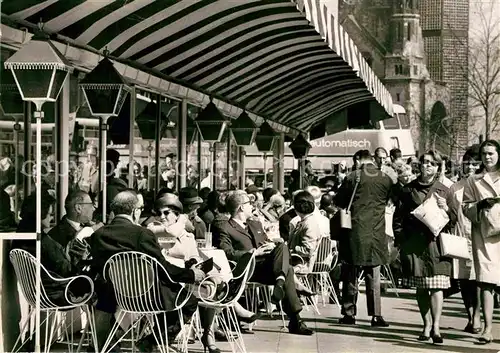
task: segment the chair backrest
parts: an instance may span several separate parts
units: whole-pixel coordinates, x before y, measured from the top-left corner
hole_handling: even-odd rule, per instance
[[[118,306],[124,311],[136,313],[156,312],[176,310],[183,306],[191,294],[185,292],[185,288],[181,285],[181,290],[176,294],[175,307],[166,309],[163,295],[166,295],[165,291],[162,291],[160,278],[163,273],[170,279],[169,275],[162,265],[155,258],[143,253],[130,251],[116,254],[111,257],[106,263],[104,269],[105,278],[111,282],[113,287]],[[178,300],[182,295],[186,295],[179,305]]]
[[[334,255],[332,251],[332,240],[328,237],[322,237],[319,244],[317,249],[317,253],[314,264],[313,264],[311,272],[329,272],[332,267],[332,262],[334,259]]]
[[[36,305],[36,271],[37,261],[35,257],[25,250],[19,249],[14,249],[9,252],[9,257],[14,269],[23,294],[30,306],[35,307]],[[41,281],[40,309],[49,309],[58,307],[49,298],[44,287],[44,281]],[[40,265],[41,269],[41,278],[48,280],[53,280],[53,278],[41,263]]]
[[[243,256],[249,256],[246,260],[244,257],[239,261],[244,261],[249,260],[242,272],[232,279],[231,279],[229,283],[232,288],[231,293],[228,293],[224,299],[220,304],[229,306],[235,303],[239,300],[243,293],[246,287],[246,285],[253,273],[255,268],[255,258],[254,254],[247,253]]]

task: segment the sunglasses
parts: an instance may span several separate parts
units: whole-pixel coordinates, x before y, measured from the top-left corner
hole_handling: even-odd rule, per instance
[[[439,164],[435,161],[433,161],[425,159],[422,161],[422,165],[430,164],[432,166],[436,166]]]
[[[175,211],[170,209],[166,209],[162,211],[160,211],[160,214],[165,216],[166,217],[171,214],[173,214],[177,216],[178,216],[178,212]]]

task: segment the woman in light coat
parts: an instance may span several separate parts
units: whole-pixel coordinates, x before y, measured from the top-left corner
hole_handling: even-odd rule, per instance
[[[466,332],[476,334],[481,332],[480,301],[480,292],[476,282],[474,269],[472,259],[471,222],[465,216],[462,210],[462,205],[464,188],[467,183],[467,179],[475,174],[479,168],[480,164],[479,144],[467,149],[462,159],[463,174],[464,178],[457,182],[451,187],[447,198],[448,212],[454,233],[459,236],[467,238],[469,246],[470,260],[453,260],[453,277],[459,280],[461,293],[468,317],[468,322],[464,330]]]
[[[488,231],[492,230],[488,216],[489,211],[497,210],[500,197],[500,144],[493,140],[487,140],[480,146],[482,165],[479,173],[468,178],[464,189],[463,202],[463,209],[465,216],[472,221],[472,241],[474,269],[476,274],[476,279],[481,290],[482,307],[485,324],[482,334],[478,339],[479,343],[486,344],[492,342],[492,327],[494,304],[493,294],[496,286],[500,286],[500,234],[488,236]]]

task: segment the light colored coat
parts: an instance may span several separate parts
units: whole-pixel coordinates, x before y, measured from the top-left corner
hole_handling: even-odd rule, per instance
[[[317,219],[317,214],[314,212],[304,217],[301,221],[299,215],[299,220],[293,228],[291,226],[290,237],[288,243],[291,252],[300,256],[309,264],[314,263],[321,236],[321,231],[319,223]]]
[[[484,235],[485,216],[483,211],[479,211],[477,207],[477,203],[482,200],[491,197],[500,197],[500,179],[494,182],[489,173],[483,173],[469,177],[465,185],[463,197],[463,210],[466,217],[472,221],[472,231],[471,233],[474,268],[476,273],[476,280],[480,282],[495,284],[500,286],[500,236],[485,238]]]

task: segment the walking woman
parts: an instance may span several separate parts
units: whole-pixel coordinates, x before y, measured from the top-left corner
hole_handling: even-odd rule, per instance
[[[464,215],[472,221],[472,242],[474,269],[476,273],[476,279],[481,291],[482,310],[485,323],[482,334],[478,338],[479,343],[486,344],[492,342],[492,326],[494,306],[494,293],[495,287],[500,285],[500,227],[498,227],[498,214],[492,217],[491,213],[498,212],[500,197],[500,144],[493,140],[487,140],[481,144],[480,149],[482,163],[479,173],[468,178],[464,189],[463,204]]]
[[[451,263],[446,259],[441,257],[436,238],[426,225],[413,216],[412,212],[428,198],[434,194],[438,200],[439,207],[445,209],[447,205],[445,197],[449,190],[439,180],[442,163],[441,156],[436,152],[430,151],[420,156],[420,176],[401,189],[397,196],[394,223],[395,244],[400,247],[400,253],[403,275],[407,281],[408,286],[416,287],[417,301],[424,325],[422,333],[418,338],[419,341],[426,341],[432,338],[433,343],[443,343],[443,339],[440,333],[440,322],[443,305],[443,290],[450,287],[450,279]]]
[[[462,164],[463,178],[452,186],[448,195],[449,216],[454,230],[454,234],[468,239],[469,247],[469,251],[472,257],[471,222],[463,215],[462,206],[464,188],[467,183],[467,179],[476,173],[481,163],[480,160],[479,145],[474,145],[466,151],[462,159]],[[453,260],[453,276],[459,280],[461,293],[468,317],[468,322],[464,330],[466,332],[476,334],[481,332],[480,301],[480,292],[476,282],[475,273],[472,260],[459,260]]]

